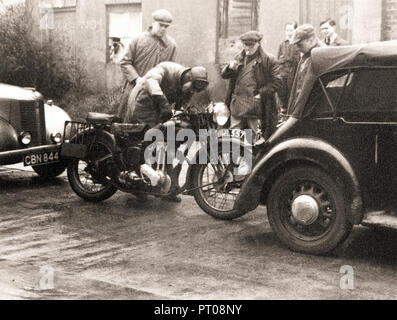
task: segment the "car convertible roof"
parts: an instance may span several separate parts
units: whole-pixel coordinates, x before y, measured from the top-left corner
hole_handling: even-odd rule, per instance
[[[332,47],[324,47],[313,49],[312,54],[313,71],[316,76],[320,76],[326,73],[342,69],[356,68],[361,67],[388,67],[393,66],[397,67],[397,41],[387,41],[381,42],[348,46]]]
[[[303,118],[309,114],[314,106],[306,107],[309,97],[318,78],[325,74],[340,70],[360,68],[377,68],[388,67],[397,68],[397,41],[387,41],[365,44],[347,46],[333,47],[324,47],[314,48],[311,53],[311,64],[303,80],[302,89],[296,100],[290,101],[287,114],[297,118]]]

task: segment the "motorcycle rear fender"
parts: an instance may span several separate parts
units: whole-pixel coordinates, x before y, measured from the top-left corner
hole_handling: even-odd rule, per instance
[[[301,164],[309,164],[320,168],[335,178],[336,182],[340,184],[344,189],[344,193],[346,198],[346,209],[350,222],[354,224],[360,224],[363,218],[363,214],[362,195],[357,177],[349,162],[341,152],[331,145],[321,140],[313,138],[296,138],[281,143],[275,146],[258,161],[251,174],[245,182],[237,198],[234,208],[243,211],[248,212],[256,209],[262,200],[266,204],[268,193],[272,185],[279,176],[291,167]]]
[[[96,134],[97,139],[103,139],[108,145],[112,152],[115,152],[116,150],[116,141],[115,136],[107,131],[101,130],[96,130],[94,133],[95,136]]]
[[[73,138],[71,143],[67,142],[63,142],[61,149],[61,155],[66,158],[85,159],[88,151],[88,148],[94,139],[101,139],[108,146],[110,150],[114,153],[116,149],[116,141],[114,135],[108,132],[103,130],[90,129],[79,134]],[[77,144],[75,141],[84,141]]]

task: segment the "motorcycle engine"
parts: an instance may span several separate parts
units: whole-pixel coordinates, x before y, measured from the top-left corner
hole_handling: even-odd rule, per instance
[[[141,173],[150,180],[150,183],[153,188],[158,189],[155,191],[162,193],[162,194],[166,194],[170,191],[171,185],[171,178],[161,170],[157,170],[153,169],[150,165],[144,163],[141,167]]]
[[[134,167],[142,163],[142,149],[138,146],[134,146],[126,149],[123,153],[124,158],[126,163],[129,167]]]

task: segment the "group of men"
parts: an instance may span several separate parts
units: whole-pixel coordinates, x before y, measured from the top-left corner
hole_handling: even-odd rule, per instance
[[[285,24],[286,39],[281,43],[277,58],[265,52],[261,46],[262,34],[257,31],[249,31],[240,36],[243,47],[240,53],[222,69],[221,76],[230,80],[225,103],[229,106],[231,113],[230,129],[252,129],[255,137],[260,130],[263,138],[267,139],[274,131],[279,117],[287,114],[288,104],[298,100],[304,75],[310,66],[310,53],[313,48],[323,45],[343,45],[347,43],[335,33],[335,22],[329,19],[321,23],[320,27],[325,37],[321,43],[315,35],[313,26],[307,24],[299,26],[294,22]],[[171,118],[172,114],[172,106],[177,109],[190,100],[193,94],[205,90],[208,85],[207,70],[202,67],[188,68],[176,63],[176,44],[174,39],[167,35],[167,29],[173,21],[172,15],[165,8],[152,13],[153,21],[149,29],[133,39],[120,62],[126,81],[122,98],[118,112],[120,118],[125,122],[138,122],[154,126]],[[172,188],[176,189],[177,177],[180,170],[176,170]],[[169,200],[179,202],[180,198],[173,195]]]
[[[290,22],[285,25],[285,31],[286,39],[280,45],[278,53],[278,59],[280,66],[280,72],[282,80],[282,85],[279,90],[278,93],[281,119],[285,117],[289,104],[295,104],[300,95],[303,83],[303,79],[311,65],[310,55],[312,50],[317,47],[332,46],[337,46],[348,45],[348,42],[340,37],[336,32],[336,24],[333,19],[329,18],[320,23],[320,29],[325,39],[320,41],[315,33],[315,28],[309,24],[304,24],[298,27],[297,22]]]

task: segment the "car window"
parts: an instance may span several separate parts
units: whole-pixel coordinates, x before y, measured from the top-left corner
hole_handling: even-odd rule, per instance
[[[352,75],[346,70],[340,71],[325,75],[321,78],[333,107],[337,106],[343,92],[344,85],[351,86],[352,80]],[[316,118],[333,117],[333,111],[331,106],[325,94],[319,81],[318,80],[309,99],[309,103],[313,104],[313,110],[312,117]]]
[[[337,114],[343,116],[346,120],[355,121],[368,121],[372,122],[397,121],[397,68],[389,68],[385,69],[361,69],[354,72],[351,83],[347,87],[338,107]]]

